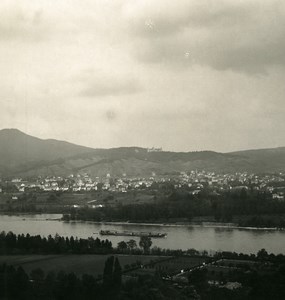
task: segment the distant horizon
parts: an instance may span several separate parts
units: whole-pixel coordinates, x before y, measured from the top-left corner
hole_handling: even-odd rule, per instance
[[[54,140],[58,141],[65,142],[79,146],[88,148],[96,150],[106,150],[110,149],[129,148],[138,148],[147,149],[158,148],[162,148],[162,153],[163,152],[187,153],[190,152],[213,152],[225,154],[230,153],[259,150],[268,150],[272,149],[285,148],[285,146],[269,147],[271,146],[264,148],[255,148],[236,150],[227,152],[217,151],[210,149],[198,150],[180,151],[176,151],[165,149],[163,147],[155,146],[149,146],[151,147],[143,146],[132,145],[126,146],[104,147],[90,147],[82,144],[78,144],[65,139],[64,138],[60,139],[56,139],[52,137],[44,138],[27,133],[17,128],[1,128],[0,131],[11,130],[18,131],[23,134],[42,140]]]

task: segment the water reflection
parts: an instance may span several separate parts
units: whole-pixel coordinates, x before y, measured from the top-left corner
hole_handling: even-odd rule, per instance
[[[234,229],[233,228],[229,228],[223,227],[224,228],[220,227],[218,227],[214,228],[215,232],[218,233],[222,233],[231,232],[229,233],[233,232]]]
[[[187,229],[185,230],[192,232],[195,230],[194,227],[190,226],[184,228]]]

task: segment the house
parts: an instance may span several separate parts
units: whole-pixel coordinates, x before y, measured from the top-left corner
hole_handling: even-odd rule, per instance
[[[202,191],[200,190],[195,190],[190,193],[193,195],[197,195]]]
[[[282,193],[274,193],[276,194],[272,194],[272,198],[277,200],[280,201],[284,201],[284,194]]]

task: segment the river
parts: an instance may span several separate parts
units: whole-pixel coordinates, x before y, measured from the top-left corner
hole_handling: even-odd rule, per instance
[[[131,237],[111,236],[107,236],[101,237],[99,233],[101,229],[105,230],[157,232],[167,233],[167,238],[152,238],[153,246],[157,246],[163,248],[186,250],[192,248],[199,250],[215,251],[219,250],[240,252],[245,253],[257,253],[260,249],[264,248],[270,253],[278,254],[280,253],[285,254],[285,231],[257,229],[231,228],[196,226],[159,225],[119,224],[101,224],[89,222],[64,222],[57,220],[63,215],[57,214],[42,214],[26,215],[0,215],[0,231],[11,231],[16,234],[27,233],[34,235],[39,234],[43,236],[54,235],[57,233],[62,236],[74,236],[85,238],[92,236],[111,240],[115,247],[120,240],[128,241]],[[133,237],[137,242],[139,241],[139,237]]]

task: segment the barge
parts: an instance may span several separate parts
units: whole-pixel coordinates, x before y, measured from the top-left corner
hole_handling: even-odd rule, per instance
[[[143,232],[134,232],[126,231],[120,232],[112,230],[101,230],[100,233],[100,235],[107,235],[120,236],[124,236],[143,237],[143,236],[155,238],[163,238],[167,237],[167,234],[165,233],[161,233]]]

